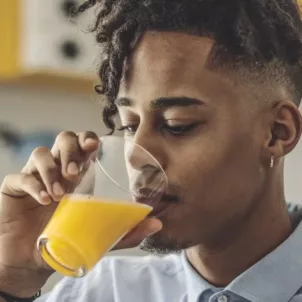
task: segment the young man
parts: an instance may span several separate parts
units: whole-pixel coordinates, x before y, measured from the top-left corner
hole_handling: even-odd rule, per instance
[[[188,1],[150,0],[91,0],[80,7],[81,12],[95,5],[99,10],[95,31],[104,51],[100,70],[101,86],[96,90],[106,96],[107,105],[104,111],[104,122],[114,131],[113,117],[118,113],[125,135],[151,152],[162,165],[170,181],[169,189],[162,203],[166,206],[154,218],[148,219],[120,244],[118,248],[134,246],[144,239],[142,246],[145,250],[167,253],[183,251],[181,255],[172,255],[161,258],[154,256],[139,258],[106,258],[84,279],[66,279],[51,293],[37,301],[70,301],[74,302],[95,301],[124,301],[165,302],[169,301],[268,302],[302,301],[302,227],[299,216],[289,215],[284,197],[283,178],[284,157],[297,145],[301,134],[302,122],[298,107],[302,94],[302,26],[298,10],[293,0],[192,0]],[[37,235],[42,226],[46,224],[56,205],[52,200],[59,200],[66,189],[66,181],[75,183],[79,175],[79,167],[97,147],[97,139],[93,133],[77,134],[66,132],[59,135],[52,150],[41,148],[35,150],[21,174],[8,176],[2,184],[0,227],[0,290],[15,297],[30,297],[41,288],[51,273],[35,249]]]

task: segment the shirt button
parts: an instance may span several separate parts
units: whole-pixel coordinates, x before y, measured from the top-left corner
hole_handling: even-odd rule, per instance
[[[223,295],[222,294],[219,298],[218,296],[217,302],[228,302],[228,300],[227,296]]]

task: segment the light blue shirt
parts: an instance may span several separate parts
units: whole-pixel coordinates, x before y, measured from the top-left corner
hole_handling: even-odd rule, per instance
[[[291,236],[276,249],[238,277],[224,289],[215,288],[204,280],[192,267],[188,261],[185,253],[178,255],[172,255],[161,258],[156,256],[136,257],[106,257],[85,277],[81,279],[66,278],[49,294],[39,298],[37,302],[244,302],[248,301],[255,302],[302,302],[302,223],[300,223]],[[301,219],[297,216],[295,220],[299,219],[298,223]]]

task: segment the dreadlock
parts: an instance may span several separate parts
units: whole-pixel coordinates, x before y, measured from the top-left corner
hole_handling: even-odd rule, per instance
[[[125,61],[144,32],[148,30],[167,31],[176,31],[213,38],[214,42],[211,58],[212,65],[218,68],[229,68],[234,70],[239,67],[244,67],[251,71],[268,68],[273,61],[279,63],[272,65],[280,71],[279,76],[291,86],[293,101],[298,105],[302,96],[302,41],[301,37],[302,24],[296,0],[174,0],[88,0],[77,8],[76,13],[81,13],[92,7],[96,7],[99,11],[93,28],[98,43],[102,44],[103,54],[99,74],[101,84],[96,86],[97,93],[104,95],[106,102],[103,112],[103,120],[107,127],[113,132],[115,128],[114,117],[117,113],[117,108],[114,103],[123,73]]]

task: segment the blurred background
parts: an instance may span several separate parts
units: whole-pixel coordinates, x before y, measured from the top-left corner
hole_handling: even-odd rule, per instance
[[[100,98],[94,92],[93,87],[98,81],[96,74],[98,63],[99,46],[95,44],[93,36],[89,32],[95,13],[94,9],[79,18],[74,19],[70,17],[71,8],[79,2],[75,0],[0,0],[2,5],[0,12],[0,122],[0,181],[6,174],[18,172],[24,164],[32,150],[39,145],[52,146],[55,135],[64,130],[76,131],[91,130],[102,136],[106,133],[106,128],[102,125]],[[302,182],[300,174],[302,170],[302,141],[286,160],[285,179],[287,200],[301,204],[302,196]],[[140,254],[138,249],[128,251],[118,252],[124,254]],[[46,288],[47,291],[58,279],[55,275]]]
[[[94,85],[98,83],[97,75],[99,52],[99,46],[94,42],[94,38],[89,32],[94,20],[95,13],[93,9],[79,18],[71,18],[71,9],[81,1],[73,0],[0,0],[1,5],[0,16],[0,168],[0,182],[8,174],[18,172],[26,162],[32,150],[38,146],[51,146],[56,135],[63,130],[68,130],[77,132],[87,130],[95,131],[100,136],[106,134],[107,130],[102,123],[102,116],[101,98],[94,93]],[[61,277],[56,274],[48,283],[44,290],[49,290]],[[137,249],[118,252],[123,255],[139,255],[144,254]]]

